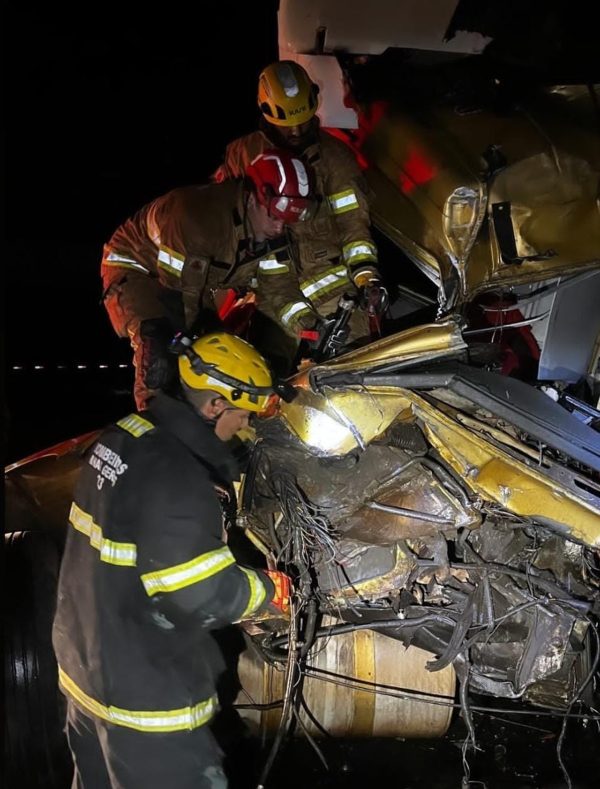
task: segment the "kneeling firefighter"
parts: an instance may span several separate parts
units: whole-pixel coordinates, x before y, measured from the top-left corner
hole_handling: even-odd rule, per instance
[[[143,415],[132,413],[104,431],[86,454],[70,512],[70,526],[60,576],[53,642],[59,668],[59,684],[67,699],[67,735],[75,766],[74,787],[125,789],[226,787],[221,754],[208,725],[217,709],[216,682],[225,665],[211,631],[269,609],[280,615],[287,611],[290,584],[285,574],[241,567],[223,540],[222,514],[216,488],[230,488],[237,469],[225,443],[256,413],[263,410],[275,387],[265,360],[244,339],[216,332],[179,348],[180,393],[173,397],[159,391]]]

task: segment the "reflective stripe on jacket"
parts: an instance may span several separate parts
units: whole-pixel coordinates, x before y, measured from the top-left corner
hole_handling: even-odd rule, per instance
[[[289,230],[295,252],[295,265],[290,270],[264,265],[258,271],[259,288],[258,297],[261,310],[281,323],[292,334],[296,333],[298,320],[307,314],[318,312],[321,302],[354,286],[360,287],[377,275],[377,250],[371,236],[366,184],[352,153],[344,143],[323,131],[319,131],[317,144],[310,146],[303,154],[315,171],[320,202],[317,212],[311,220],[291,226]],[[231,142],[227,147],[224,162],[213,177],[220,181],[242,175],[248,163],[265,149],[273,144],[262,130]],[[342,265],[346,271],[345,277],[337,276],[336,282],[328,281],[326,287],[314,289],[309,297],[304,292],[304,283],[317,281],[330,276],[337,265]]]
[[[184,708],[172,710],[128,710],[117,708],[113,706],[107,707],[89,696],[59,667],[59,686],[78,706],[90,714],[112,724],[145,732],[168,732],[194,729],[207,723],[214,715],[218,706],[218,702],[216,694],[206,700]]]
[[[230,486],[235,465],[225,446],[187,404],[159,393],[153,400],[151,410],[124,418],[104,432],[86,453],[71,508],[67,540],[61,570],[53,635],[62,689],[82,711],[114,724],[152,733],[196,728],[211,718],[216,708],[215,687],[224,664],[210,631],[252,615],[271,600],[274,586],[262,572],[239,566],[229,548],[222,541],[222,511],[213,485]]]
[[[122,336],[134,336],[141,322],[146,318],[169,317],[177,330],[191,327],[201,307],[214,311],[209,289],[219,285],[229,271],[235,269],[235,273],[229,280],[230,287],[238,283],[246,285],[253,275],[256,264],[253,258],[245,254],[247,243],[242,221],[243,195],[241,181],[231,181],[221,185],[212,184],[175,189],[143,207],[117,229],[104,248],[101,270],[104,290],[108,298],[118,292],[121,315],[115,330]],[[115,323],[112,309],[111,320]]]

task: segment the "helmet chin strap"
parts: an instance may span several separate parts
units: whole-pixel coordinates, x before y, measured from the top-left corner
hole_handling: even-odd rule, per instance
[[[254,244],[254,230],[249,215],[249,204],[252,193],[249,188],[244,194],[243,199],[242,224],[244,236],[250,239]]]
[[[206,415],[201,412],[199,414],[203,421],[212,428],[213,431],[216,431],[217,425],[219,421],[227,409],[226,406],[220,413],[215,416],[211,417]],[[210,402],[211,404],[215,402],[219,398],[215,397]]]
[[[220,418],[220,415],[217,417],[212,418],[208,417],[203,414],[201,414],[203,421],[211,427],[212,427],[213,431],[214,431],[217,425],[218,418]]]
[[[206,403],[202,406],[194,402],[194,392],[199,390],[195,390],[191,387],[183,385],[183,381],[180,390],[180,398],[189,406],[193,409],[195,413],[207,426],[211,427],[214,432],[216,428],[219,420],[227,408],[226,407],[218,414],[211,417],[204,413],[202,409],[205,407]],[[217,399],[221,399],[221,395],[216,394],[209,402],[212,405]]]

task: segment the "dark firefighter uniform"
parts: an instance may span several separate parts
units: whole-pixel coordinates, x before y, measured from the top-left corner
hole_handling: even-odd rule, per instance
[[[60,577],[53,641],[59,667],[59,683],[69,702],[68,738],[75,757],[78,786],[97,787],[181,789],[225,786],[219,752],[207,725],[217,710],[216,681],[223,668],[222,658],[210,631],[249,616],[265,607],[273,599],[273,584],[262,572],[239,566],[222,539],[222,516],[214,485],[229,486],[234,466],[226,446],[188,404],[159,393],[143,416],[133,413],[105,431],[87,453],[70,512],[70,525]]]
[[[259,299],[261,310],[283,325],[291,336],[297,335],[299,326],[310,324],[306,319],[316,312],[323,317],[335,310],[339,296],[345,291],[350,292],[379,277],[377,270],[377,250],[371,236],[366,184],[352,153],[344,143],[319,129],[317,142],[303,151],[303,158],[313,167],[316,177],[315,191],[321,199],[313,219],[290,226],[288,232],[295,243],[295,270],[279,264],[276,258],[259,266]],[[224,161],[213,177],[218,182],[237,177],[244,172],[248,163],[272,144],[263,131],[257,131],[228,144]],[[368,335],[368,322],[363,311],[355,311],[351,321],[351,338]]]
[[[226,287],[249,286],[254,278],[260,254],[252,246],[244,219],[244,191],[241,181],[229,181],[225,183],[175,189],[145,206],[118,228],[104,248],[101,270],[106,306],[113,327],[119,336],[129,338],[133,347],[136,372],[134,392],[138,408],[143,408],[149,392],[143,380],[144,372],[140,324],[147,319],[167,318],[174,332],[191,328],[201,311],[215,313],[212,291],[222,285]],[[287,258],[281,249],[279,257]]]

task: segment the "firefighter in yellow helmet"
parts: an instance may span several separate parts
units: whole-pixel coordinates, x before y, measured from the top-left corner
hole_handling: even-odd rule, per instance
[[[301,66],[291,61],[277,61],[263,70],[258,79],[258,105],[262,116],[258,130],[227,145],[223,163],[212,177],[218,182],[237,177],[246,170],[250,162],[266,148],[274,145],[297,151],[317,174],[315,190],[320,199],[318,209],[308,221],[287,230],[295,245],[294,272],[275,266],[259,269],[259,297],[261,309],[283,325],[290,336],[298,336],[299,330],[313,328],[315,321],[334,311],[340,294],[357,290],[363,303],[377,317],[387,307],[387,294],[377,269],[377,250],[371,236],[366,184],[351,150],[342,142],[320,129],[316,113],[318,106],[318,88]],[[351,339],[369,334],[369,327],[365,312],[355,311],[351,321]]]
[[[209,725],[218,707],[216,685],[225,665],[212,631],[270,609],[277,618],[285,615],[289,596],[289,581],[283,573],[253,569],[238,564],[223,538],[223,518],[217,490],[232,491],[237,468],[225,442],[248,421],[250,415],[263,409],[274,388],[265,360],[247,343],[235,336],[217,332],[180,346],[179,367],[182,389],[177,397],[158,392],[147,411],[126,416],[101,434],[85,456],[69,516],[70,525],[61,570],[53,635],[60,686],[67,699],[67,736],[74,760],[76,789],[195,787],[226,788],[222,757]]]

